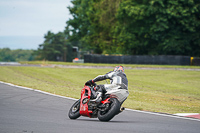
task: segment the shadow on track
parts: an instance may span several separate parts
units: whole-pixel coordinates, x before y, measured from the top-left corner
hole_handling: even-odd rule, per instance
[[[101,122],[106,123],[138,123],[135,121],[124,121],[112,120],[107,122],[99,121],[100,120],[93,118],[95,119],[90,119],[78,118],[80,119],[72,120],[73,121],[81,121],[94,122],[99,122],[103,123]]]

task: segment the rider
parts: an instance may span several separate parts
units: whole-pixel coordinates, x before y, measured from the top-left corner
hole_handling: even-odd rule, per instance
[[[129,94],[128,91],[128,82],[125,72],[124,74],[124,70],[123,66],[116,66],[113,71],[111,71],[107,73],[104,75],[100,75],[93,79],[86,82],[85,84],[88,85],[94,85],[95,83],[95,82],[104,80],[109,79],[111,84],[97,85],[97,87],[95,87],[96,95],[94,100],[90,100],[95,102],[97,103],[100,103],[102,99],[102,95],[106,93],[107,92],[111,92],[111,90],[118,90],[118,96],[120,92],[121,101],[120,99],[119,101],[121,105],[124,101],[125,101]]]

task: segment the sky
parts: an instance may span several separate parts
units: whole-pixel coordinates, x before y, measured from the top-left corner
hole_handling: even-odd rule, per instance
[[[72,0],[0,0],[0,48],[21,49],[37,49],[39,46],[39,44],[42,44],[44,40],[44,35],[49,31],[56,33],[64,31],[64,29],[66,25],[66,21],[72,18],[67,7],[72,5],[70,1]]]

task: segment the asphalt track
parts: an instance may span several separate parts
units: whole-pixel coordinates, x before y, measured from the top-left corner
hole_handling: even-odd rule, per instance
[[[76,120],[70,120],[67,115],[69,109],[74,102],[74,100],[62,97],[60,97],[43,93],[33,90],[29,90],[0,83],[0,133],[95,133],[93,132],[100,133],[152,133],[200,133],[200,121],[198,120],[178,117],[167,115],[139,112],[132,110],[126,110],[120,114],[116,116],[109,122],[101,122],[96,118],[91,119],[86,117],[81,117]]]

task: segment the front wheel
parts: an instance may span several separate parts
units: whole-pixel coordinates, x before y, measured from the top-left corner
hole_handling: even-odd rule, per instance
[[[101,121],[109,121],[118,113],[120,109],[120,105],[119,101],[115,98],[110,98],[110,100],[108,101],[110,101],[108,109],[101,111],[100,109],[98,112],[98,119]]]
[[[68,115],[70,119],[78,119],[76,118],[80,117],[80,112],[79,114],[80,106],[80,99],[74,103],[70,109]]]

